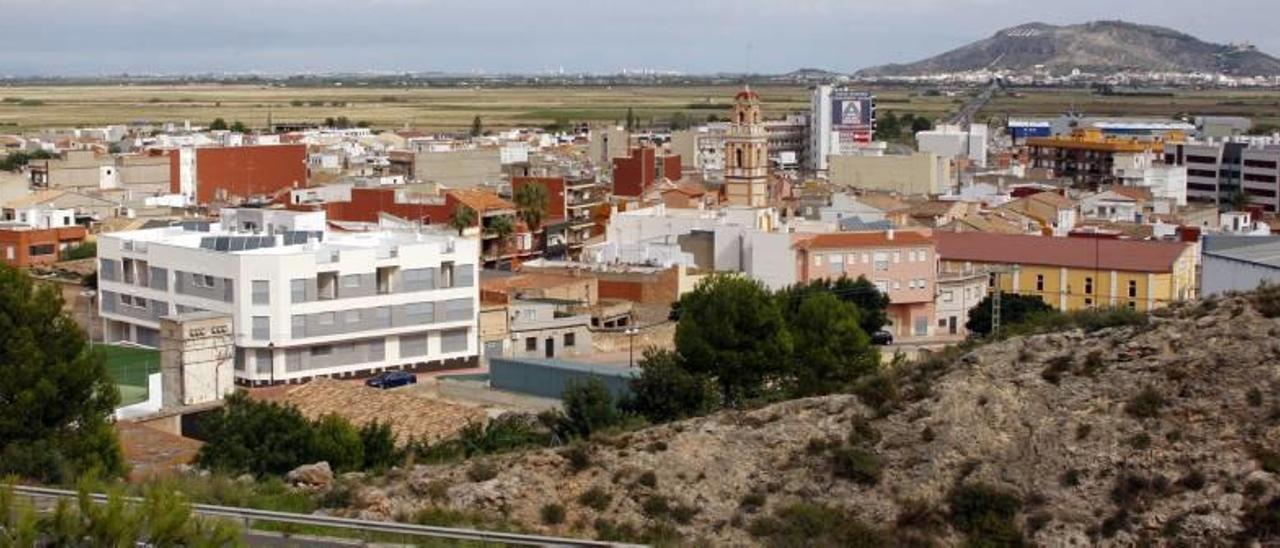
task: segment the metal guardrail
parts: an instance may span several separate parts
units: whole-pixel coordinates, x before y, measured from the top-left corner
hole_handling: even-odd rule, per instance
[[[302,514],[203,504],[192,504],[192,513],[202,516],[237,520],[245,524],[247,529],[254,521],[283,523],[367,532],[374,532],[426,538],[481,542],[525,546],[578,547],[634,547],[638,545],[601,541],[454,528]],[[75,499],[78,495],[76,491],[41,487],[13,486],[14,494],[34,499]],[[90,495],[96,503],[107,502],[107,494],[95,493]],[[125,497],[126,502],[139,503],[143,500],[135,497]]]

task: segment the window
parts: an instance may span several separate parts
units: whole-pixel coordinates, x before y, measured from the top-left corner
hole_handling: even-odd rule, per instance
[[[434,303],[426,302],[428,303],[412,303],[405,305],[405,319],[409,325],[431,323],[434,321]]]
[[[361,318],[361,314],[359,310],[349,310],[344,312],[344,318],[345,323],[358,323]]]
[[[258,374],[268,374],[272,371],[273,367],[272,351],[268,349],[259,349],[255,351],[255,361]]]
[[[900,252],[896,251],[894,252],[893,253],[893,263],[896,263],[895,264],[900,262],[901,256]]]
[[[1091,298],[1084,298],[1084,303],[1086,307],[1092,307],[1093,305],[1093,299]]]
[[[1128,283],[1128,296],[1131,298],[1137,298],[1137,284],[1135,280],[1130,280]]]
[[[942,291],[943,302],[952,302],[954,297],[953,291]]]
[[[290,283],[291,302],[296,303],[306,302],[306,285],[308,281],[307,279],[293,279]]]
[[[328,345],[322,345],[318,346],[314,346],[310,348],[310,353],[312,357],[328,356],[332,354],[333,350],[332,346]]]
[[[209,275],[193,274],[193,283],[196,287],[213,288],[215,284],[215,280],[214,277]]]
[[[564,336],[564,340],[563,347],[571,347],[575,346],[576,340],[576,333],[566,333]]]
[[[441,281],[440,288],[450,288],[454,287],[454,263],[450,262],[444,262],[441,267]]]
[[[1036,275],[1036,291],[1044,291],[1044,275]]]
[[[346,275],[342,276],[342,288],[359,288],[361,284],[360,283],[360,275],[356,274]]]
[[[1128,308],[1132,310],[1136,310],[1137,309],[1137,305],[1136,301],[1128,301],[1127,304]]]
[[[882,252],[876,252],[874,257],[875,263],[874,269],[877,271],[887,271],[889,268],[889,254]]]
[[[896,280],[892,283],[894,291],[895,290],[899,290],[901,289],[901,285],[900,281]]]
[[[29,254],[32,256],[37,256],[52,255],[56,253],[56,247],[52,244],[44,244],[40,245],[34,245],[29,247]]]
[[[269,288],[269,281],[263,280],[254,280],[251,282],[252,292],[252,304],[259,305],[266,305],[270,303]]]
[[[813,254],[813,266],[818,267],[822,266],[823,254]]]
[[[926,250],[919,250],[918,253],[918,260],[922,262],[927,261],[928,259],[928,251]]]
[[[254,340],[268,340],[270,337],[270,318],[265,316],[254,316],[252,319],[252,336]]]
[[[1084,290],[1086,294],[1093,294],[1093,278],[1087,276],[1085,279],[1085,290]]]
[[[319,325],[330,326],[334,324],[336,319],[334,312],[325,312],[317,314],[317,322]]]
[[[7,260],[15,260],[15,248],[12,246],[6,246],[6,250],[5,254]]]
[[[450,330],[441,332],[440,338],[441,342],[441,352],[445,353],[462,352],[467,350],[468,346],[468,328]]]
[[[306,338],[306,315],[293,315],[291,319],[291,338]]]
[[[537,350],[537,337],[527,337],[525,340],[525,350],[531,352]]]
[[[861,259],[863,264],[868,264],[871,262],[870,258],[870,254],[866,253],[862,253],[862,259]]]

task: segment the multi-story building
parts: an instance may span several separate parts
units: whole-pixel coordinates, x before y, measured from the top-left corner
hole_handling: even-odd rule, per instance
[[[749,89],[745,89],[736,95],[730,123],[725,138],[725,148],[726,164],[724,185],[726,200],[730,205],[752,207],[766,207],[769,197],[769,160],[768,135],[762,122],[762,113],[759,95]]]
[[[885,328],[898,337],[923,337],[933,334],[934,304],[937,276],[937,257],[934,238],[926,232],[888,230],[883,232],[833,233],[799,236],[793,247],[797,282],[809,282],[814,280],[864,277],[891,298],[887,311],[891,323]]]
[[[1062,312],[1096,307],[1125,306],[1146,312],[1179,301],[1195,298],[1197,255],[1196,244],[1177,242],[1109,239],[1101,237],[1060,237],[996,234],[975,232],[936,233],[942,273],[961,274],[978,271],[990,274],[990,287],[998,286],[1002,292],[1037,296]]]
[[[1033,137],[1026,139],[1031,161],[1031,167],[1049,169],[1057,176],[1072,178],[1077,184],[1094,188],[1102,185],[1118,183],[1115,173],[1116,155],[1146,153],[1161,150],[1167,141],[1178,142],[1182,140],[1181,133],[1173,132],[1163,137],[1153,137],[1148,139],[1108,136],[1098,129],[1079,129],[1069,135],[1045,137]]]
[[[226,202],[258,196],[271,196],[283,189],[306,186],[308,179],[305,144],[265,145],[214,147],[182,147],[169,152],[170,170],[170,192],[184,196],[194,204],[209,204],[217,201]]]
[[[513,177],[512,182],[513,192],[518,192],[521,187],[531,184],[538,184],[546,188],[549,202],[543,226],[545,233],[545,252],[549,258],[566,258],[577,261],[581,256],[582,248],[590,238],[603,232],[603,227],[597,222],[596,213],[607,201],[607,192],[605,184],[590,176],[559,176],[555,177]]]
[[[763,123],[767,136],[767,144],[771,162],[779,169],[797,169],[808,161],[809,121],[807,116],[803,114],[792,114],[780,119],[767,120]]]
[[[1233,201],[1233,194],[1244,193],[1250,203],[1259,205],[1267,212],[1280,212],[1280,145],[1273,138],[1235,138],[1231,140],[1170,144],[1165,146],[1165,163],[1170,165],[1185,166],[1187,177],[1187,199],[1195,201],[1221,203]]]
[[[835,155],[859,154],[858,149],[871,144],[873,140],[876,116],[874,95],[828,85],[820,85],[814,89],[811,97],[809,123],[810,136],[807,151],[807,167],[814,172],[826,172],[829,166],[829,157]]]
[[[49,208],[36,205],[22,208],[5,210],[4,220],[0,222],[0,262],[14,267],[26,267],[53,263],[58,261],[61,253],[71,248],[81,245],[87,236],[87,230],[82,226],[75,224],[74,210]]]
[[[128,341],[146,346],[159,346],[160,318],[196,311],[216,312],[232,316],[234,346],[224,351],[234,354],[235,382],[250,385],[300,382],[319,376],[353,376],[391,368],[421,369],[469,366],[477,362],[477,240],[444,233],[387,230],[347,234],[327,229],[325,213],[254,209],[227,209],[218,223],[189,223],[179,226],[103,234],[99,239],[99,310],[107,342]]]

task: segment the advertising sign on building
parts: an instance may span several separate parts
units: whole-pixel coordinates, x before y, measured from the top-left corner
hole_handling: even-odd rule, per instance
[[[870,93],[845,90],[835,90],[831,95],[832,130],[839,135],[839,145],[869,144],[872,140],[874,129],[874,99]]]

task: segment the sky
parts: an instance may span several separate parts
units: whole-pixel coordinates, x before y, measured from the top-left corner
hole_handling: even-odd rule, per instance
[[[1267,53],[1280,54],[1280,34],[1272,30],[1280,15],[1279,0],[975,0],[153,0],[0,0],[0,75],[82,75],[252,72],[283,73],[367,71],[532,72],[551,71],[610,73],[626,69],[655,69],[690,73],[739,72],[780,73],[806,67],[848,72],[882,63],[915,61],[988,36],[999,29],[1033,21],[1063,24],[1110,18],[1166,26],[1215,42],[1251,42]]]

